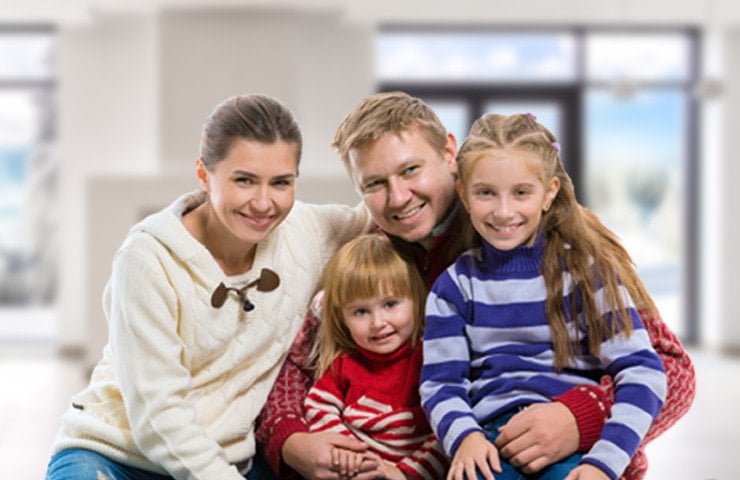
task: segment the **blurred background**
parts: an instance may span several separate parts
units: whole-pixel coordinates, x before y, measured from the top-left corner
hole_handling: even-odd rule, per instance
[[[582,201],[624,240],[668,325],[680,336],[696,363],[699,389],[693,411],[650,446],[650,479],[736,479],[740,462],[730,448],[740,442],[740,415],[735,406],[740,398],[740,294],[732,278],[740,263],[737,203],[733,192],[740,175],[734,152],[740,151],[740,4],[731,0],[522,0],[515,2],[468,0],[435,4],[421,0],[360,2],[339,0],[0,0],[0,383],[0,470],[2,478],[42,478],[57,420],[71,394],[83,386],[107,339],[100,301],[113,256],[129,227],[143,216],[170,203],[178,194],[196,188],[194,168],[202,122],[218,101],[235,94],[258,91],[279,97],[293,110],[302,125],[305,143],[297,196],[306,201],[354,203],[358,200],[330,143],[337,124],[361,98],[375,91],[401,89],[426,99],[461,142],[473,120],[485,112],[532,112],[560,138],[562,155]]]

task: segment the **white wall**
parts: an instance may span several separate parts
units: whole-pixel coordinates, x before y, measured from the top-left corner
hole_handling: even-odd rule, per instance
[[[72,348],[84,345],[87,332],[86,300],[89,286],[85,274],[87,262],[110,262],[110,258],[90,258],[87,254],[90,241],[94,242],[98,233],[105,232],[105,225],[89,225],[85,216],[87,201],[86,192],[88,177],[98,172],[117,173],[135,172],[140,174],[155,171],[158,154],[158,130],[156,103],[156,22],[151,18],[121,15],[114,18],[98,18],[96,23],[60,29],[58,64],[59,71],[58,92],[59,111],[60,211],[63,217],[60,221],[60,283],[58,311],[59,322],[58,331],[62,348]],[[86,236],[88,229],[94,234],[90,237]],[[116,216],[115,208],[109,215]]]
[[[740,137],[738,129],[740,125],[740,86],[737,80],[740,76],[740,27],[735,27],[727,30],[724,36],[725,40],[724,51],[726,85],[723,101],[723,120],[720,126],[723,140],[722,148],[725,153],[720,166],[720,178],[722,179],[717,192],[705,192],[709,195],[714,193],[721,195],[717,202],[719,220],[717,228],[719,267],[719,305],[718,313],[720,320],[720,345],[726,350],[740,353],[740,289],[736,279],[740,268],[740,216],[738,212],[739,197],[738,192],[740,181],[740,162],[737,157],[740,150]]]
[[[164,12],[161,21],[161,57],[162,81],[160,86],[162,112],[161,123],[163,144],[162,157],[165,166],[179,169],[185,166],[190,172],[197,153],[201,124],[212,108],[225,97],[248,92],[258,92],[276,96],[293,110],[301,125],[304,136],[304,152],[301,176],[344,175],[336,155],[329,146],[335,128],[346,113],[360,98],[374,89],[371,49],[372,32],[362,27],[346,25],[337,13],[325,12],[320,13],[257,9],[253,10],[189,10]]]
[[[248,92],[264,92],[278,97],[293,109],[303,128],[305,146],[296,196],[301,200],[357,202],[358,198],[346,180],[341,162],[329,146],[335,128],[352,105],[374,90],[371,51],[371,32],[363,26],[347,26],[336,13],[301,13],[259,9],[255,11],[221,10],[199,10],[147,12],[97,16],[93,22],[67,25],[60,30],[60,161],[62,165],[61,203],[65,212],[61,235],[61,283],[58,310],[61,349],[85,348],[93,359],[98,356],[105,330],[100,299],[114,253],[141,208],[168,204],[193,174],[202,123],[215,104],[228,96]]]

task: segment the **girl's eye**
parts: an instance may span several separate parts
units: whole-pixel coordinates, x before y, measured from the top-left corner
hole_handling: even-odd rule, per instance
[[[364,308],[358,308],[353,311],[353,315],[357,316],[361,316],[367,314],[368,312],[368,310]]]
[[[477,196],[482,197],[489,196],[493,195],[493,191],[490,189],[484,188],[479,189],[475,190],[474,194]]]
[[[390,300],[386,301],[385,306],[387,308],[392,308],[398,305],[399,301],[395,299]]]

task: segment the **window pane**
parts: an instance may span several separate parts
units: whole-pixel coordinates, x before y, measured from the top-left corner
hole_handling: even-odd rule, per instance
[[[469,111],[465,102],[459,101],[451,101],[431,100],[426,102],[434,111],[438,116],[443,124],[449,132],[453,134],[459,143],[465,138],[469,130]]]
[[[622,80],[645,81],[687,81],[690,77],[690,41],[687,35],[680,33],[630,33],[591,33],[586,36],[585,47],[586,79],[592,81],[617,81]]]
[[[572,81],[575,77],[575,39],[571,34],[558,32],[553,33],[459,32],[384,32],[379,35],[376,45],[377,59],[376,70],[381,81],[466,82],[486,81],[491,82],[515,81],[520,82],[557,82]]]
[[[24,203],[28,160],[35,134],[35,127],[39,120],[32,96],[26,91],[0,91],[0,104],[4,106],[0,111],[0,287],[0,303],[16,300],[23,296],[23,266],[27,257],[27,234],[25,230]]]
[[[0,80],[47,80],[52,78],[53,62],[53,38],[51,33],[3,33],[0,37]]]
[[[651,91],[643,91],[628,99],[616,97],[606,90],[590,90],[586,95],[585,113],[586,139],[585,188],[586,202],[614,232],[619,235],[637,265],[639,273],[657,304],[667,324],[679,335],[684,335],[681,296],[683,269],[682,264],[684,220],[681,198],[685,178],[683,165],[687,157],[684,136],[686,130],[687,114],[684,92],[678,89],[662,89]]]

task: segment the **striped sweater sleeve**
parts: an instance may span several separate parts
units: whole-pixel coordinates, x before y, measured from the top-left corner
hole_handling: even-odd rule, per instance
[[[426,304],[426,321],[424,337],[424,358],[420,382],[420,394],[423,407],[432,427],[447,454],[452,457],[463,438],[474,431],[484,432],[476,419],[469,398],[469,371],[470,359],[468,343],[465,334],[465,321],[463,314],[466,310],[466,301],[458,285],[450,273],[454,268],[454,264],[438,278],[428,296]]]
[[[622,475],[661,408],[666,396],[666,375],[660,358],[651,345],[650,338],[636,310],[629,308],[634,330],[630,335],[619,334],[601,344],[600,359],[606,370],[614,379],[614,404],[611,409],[611,416],[607,421],[597,442],[582,459],[582,463],[587,463],[598,467],[614,480]],[[611,315],[607,313],[605,318],[610,319]],[[602,303],[597,298],[597,304]]]
[[[306,418],[309,424],[309,430],[313,432],[322,431],[333,431],[347,435],[351,435],[351,431],[343,424],[342,413],[345,407],[341,390],[337,381],[330,369],[320,377],[309,391],[305,401]]]

